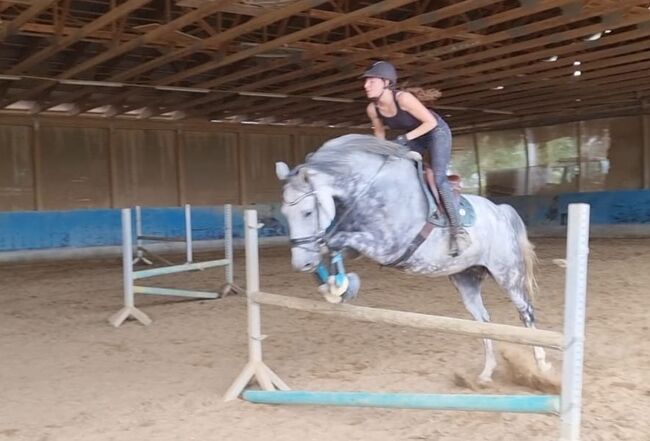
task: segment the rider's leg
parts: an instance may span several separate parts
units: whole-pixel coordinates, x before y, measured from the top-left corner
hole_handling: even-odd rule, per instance
[[[462,236],[465,245],[469,244],[469,237],[461,225],[458,200],[454,196],[452,187],[447,178],[447,170],[451,157],[451,132],[449,128],[446,124],[441,124],[435,128],[431,136],[431,143],[429,149],[432,167],[439,194],[449,220],[450,226],[449,230],[450,234],[450,255],[457,256],[462,251],[459,247],[459,236]]]

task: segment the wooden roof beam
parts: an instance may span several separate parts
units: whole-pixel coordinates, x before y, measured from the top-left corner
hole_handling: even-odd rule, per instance
[[[592,17],[600,15],[605,12],[617,10],[618,6],[610,6],[609,9],[596,9],[569,17],[556,17],[529,24],[488,35],[475,40],[445,46],[418,54],[417,58],[415,57],[392,60],[397,67],[415,61],[427,54],[430,56],[437,56],[449,54],[475,46],[482,46],[488,44],[502,41],[506,41],[512,38],[512,34],[516,34],[521,36],[538,32],[555,27],[566,22],[571,22],[580,21]],[[363,71],[360,69],[354,71],[323,78],[321,84],[326,84],[359,75]],[[303,85],[308,84],[303,82],[288,88],[282,89],[281,92],[288,93],[292,93],[303,89]],[[637,4],[644,0],[627,0],[624,4]],[[391,46],[382,49],[390,54]],[[457,75],[463,70],[455,69],[453,73]],[[308,87],[313,87],[315,83],[309,83]],[[557,7],[558,2],[553,2],[554,7]],[[568,3],[572,0],[568,0],[561,3]],[[459,62],[464,57],[458,57]],[[646,21],[645,17],[639,20]],[[509,11],[504,14],[511,15]],[[551,2],[545,2],[547,5]],[[494,19],[496,16],[489,18]]]
[[[507,85],[498,91],[487,85],[480,89],[473,88],[469,91],[456,91],[452,99],[444,100],[445,105],[461,101],[467,101],[469,96],[473,100],[491,99],[495,98],[499,100],[499,104],[504,104],[503,98],[504,94],[518,93],[525,96],[529,96],[530,91],[535,89],[553,87],[576,83],[582,81],[630,72],[640,68],[645,68],[645,62],[650,60],[650,50],[640,53],[604,59],[593,63],[580,66],[582,74],[578,77],[571,76],[575,68],[571,65],[557,68],[550,72],[545,71],[527,77],[518,84]]]
[[[313,85],[317,84],[322,80],[316,80],[312,82],[302,82],[297,85],[293,87],[281,90],[279,93],[290,93],[299,90],[308,88],[313,87]],[[582,35],[587,35],[593,32],[597,31],[598,28],[588,27],[589,28],[578,33]],[[512,73],[509,71],[505,71],[501,74],[505,77],[512,77]],[[648,19],[644,17],[638,17],[634,19],[640,22]],[[625,24],[626,26],[631,22],[626,20]],[[534,67],[528,69],[533,71],[536,69]],[[458,57],[459,62],[464,57]],[[351,89],[353,89],[357,86],[353,85],[352,84]],[[444,96],[443,94],[443,102],[446,95],[446,91]],[[331,90],[329,90],[327,94],[331,94]],[[470,80],[475,83],[475,80]],[[467,82],[471,82],[468,79]],[[483,80],[484,76],[481,77]],[[359,94],[362,92],[360,90]],[[264,107],[261,108],[264,110]]]
[[[0,42],[4,41],[9,37],[17,33],[23,25],[39,15],[44,11],[54,4],[58,0],[37,0],[32,3],[30,7],[25,10],[10,22],[9,22],[7,26],[3,28],[4,32],[0,36]]]
[[[371,15],[375,15],[402,5],[413,2],[415,0],[384,0],[366,7],[350,12],[344,15],[292,33],[287,35],[282,36],[263,44],[231,55],[221,60],[216,60],[208,62],[174,75],[165,78],[156,84],[168,85],[175,83],[191,77],[205,73],[267,51],[281,47],[286,44],[301,40],[344,25],[354,21],[358,18]]]
[[[13,74],[21,73],[44,61],[53,55],[75,43],[94,32],[99,30],[110,24],[114,21],[128,14],[152,0],[129,0],[114,9],[113,9],[82,28],[76,33],[65,37],[57,41],[20,62],[8,70],[8,73]]]
[[[527,109],[533,109],[547,102],[551,104],[568,96],[574,98],[582,98],[581,94],[595,95],[602,93],[600,89],[610,90],[614,91],[624,87],[626,91],[631,91],[645,87],[639,81],[643,79],[647,79],[648,75],[646,71],[639,71],[629,68],[627,72],[621,72],[605,77],[596,77],[558,86],[545,90],[536,91],[528,96],[509,99],[503,96],[503,105],[500,101],[498,106],[507,108],[516,112],[520,112]],[[650,66],[650,60],[642,63],[638,63],[635,67],[646,69]]]
[[[450,17],[468,9],[475,9],[493,2],[488,0],[466,0],[459,3],[451,5],[429,13],[399,22],[394,22],[390,25],[382,28],[326,45],[323,50],[329,53],[373,41],[382,37],[404,31],[414,26],[419,26],[434,21]],[[415,43],[411,39],[409,44],[400,43],[363,52],[353,55],[353,60],[349,57],[345,60],[338,59],[325,65],[310,68],[309,73],[315,73],[347,64],[353,66],[355,61],[364,60],[376,56],[388,53],[394,53],[418,45],[441,39],[459,32],[465,32],[464,27],[456,27],[452,29],[445,29],[431,28],[429,32],[423,36],[419,37]],[[292,80],[305,73],[303,69],[280,76],[273,77],[247,86],[247,90],[264,87],[271,84]],[[319,51],[305,54],[301,57],[301,61],[314,60],[323,53]],[[211,87],[218,80],[205,82],[202,87]]]
[[[431,38],[421,42],[419,37],[383,47],[376,51],[370,51],[363,56],[361,54],[349,56],[343,61],[339,60],[338,64],[354,66],[355,63],[371,56],[379,56],[383,53],[391,53],[397,50],[402,50],[435,40]],[[362,73],[364,69],[354,69],[349,72],[338,74],[309,82],[302,82],[281,90],[286,94],[313,87],[318,84],[327,84],[347,78],[356,77]],[[509,21],[519,16],[524,16],[532,12],[521,7],[486,19],[478,20],[479,24],[483,26],[492,26],[500,22]],[[457,32],[470,28],[476,29],[477,24],[468,23],[448,29],[434,39],[439,39]],[[468,44],[485,40],[496,41],[508,39],[512,36],[503,32],[496,36],[492,35],[465,42]],[[397,66],[402,65],[422,59],[421,54],[390,60]],[[314,73],[338,67],[334,64],[323,63],[309,72]],[[566,3],[573,0],[543,1],[544,5],[539,8],[555,7],[559,4]],[[522,34],[536,30],[531,24],[518,28]],[[298,78],[301,72],[294,72],[292,78],[288,75],[282,76],[280,80],[285,81]],[[254,83],[250,87],[261,87],[269,85],[268,81]],[[439,54],[451,52],[448,45],[439,48]],[[546,22],[553,26],[560,22],[557,18]]]
[[[234,0],[214,0],[171,21],[143,35],[139,38],[119,45],[76,66],[63,73],[59,78],[70,78],[91,68],[104,62],[158,39],[165,34],[182,28],[206,16],[213,14],[223,8],[224,5]]]
[[[550,65],[545,69],[540,69],[522,68],[509,71],[509,76],[498,75],[496,79],[490,75],[485,75],[484,81],[481,85],[465,86],[457,86],[451,85],[449,89],[444,89],[444,100],[453,101],[454,97],[476,93],[500,86],[508,90],[516,90],[517,87],[524,86],[532,81],[537,81],[548,78],[569,76],[575,69],[583,72],[635,61],[644,57],[642,50],[647,49],[647,42],[642,41],[634,44],[616,47],[595,53],[584,54],[580,56],[581,62],[580,66],[574,66],[572,59]],[[521,72],[527,72],[523,77]]]
[[[128,79],[198,51],[208,48],[215,48],[240,36],[282,19],[303,10],[317,6],[325,2],[327,0],[303,0],[275,10],[237,26],[221,32],[209,38],[198,41],[189,47],[171,52],[113,77],[112,80],[116,81],[120,81]]]
[[[299,78],[307,73],[314,73],[340,67],[340,65],[354,66],[355,62],[375,56],[402,50],[415,46],[444,38],[445,36],[464,31],[469,27],[477,28],[470,23],[453,27],[440,32],[432,32],[433,36],[429,35],[418,37],[361,54],[357,54],[333,64],[324,63],[318,66],[279,76],[274,77],[254,83],[246,87],[246,90],[250,90],[268,85],[276,82]],[[509,21],[515,18],[548,9],[574,0],[547,0],[532,8],[518,8],[492,17],[488,20],[477,21],[483,26],[492,26],[497,23]],[[349,72],[327,77],[309,82],[301,82],[295,86],[283,89],[283,93],[289,93],[310,88],[315,84],[327,84],[341,79],[359,76],[364,69],[354,69]],[[428,18],[418,18],[419,22],[426,23],[434,17],[446,17],[453,14],[448,10],[446,11],[436,11],[439,15],[428,14]],[[391,61],[398,65],[417,60],[420,56],[411,56]],[[218,80],[201,83],[199,87],[210,87]],[[511,36],[501,34],[501,40],[511,38]],[[477,2],[462,2],[463,4],[472,3],[476,6]],[[341,44],[347,44],[349,39],[341,42]],[[452,13],[457,13],[459,9],[453,9]],[[556,25],[557,20],[551,22],[551,25]]]

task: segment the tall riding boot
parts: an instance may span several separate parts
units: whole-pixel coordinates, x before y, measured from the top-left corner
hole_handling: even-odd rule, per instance
[[[445,182],[446,185],[443,184],[439,190],[442,201],[449,220],[449,225],[450,240],[449,247],[449,255],[453,257],[457,257],[472,243],[468,233],[461,225],[458,202],[454,195],[449,183]]]

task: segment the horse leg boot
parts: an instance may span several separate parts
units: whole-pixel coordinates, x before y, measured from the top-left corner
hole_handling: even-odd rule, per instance
[[[443,182],[438,182],[438,190],[444,207],[449,220],[449,229],[450,235],[449,254],[454,257],[460,255],[465,249],[471,245],[471,240],[468,233],[461,225],[458,200],[454,197],[452,188],[445,175]]]

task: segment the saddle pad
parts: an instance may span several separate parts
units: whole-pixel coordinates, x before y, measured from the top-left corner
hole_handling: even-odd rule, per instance
[[[475,211],[472,205],[462,194],[459,201],[459,208],[461,225],[464,227],[470,227],[475,223],[476,217]],[[448,227],[449,223],[447,216],[440,212],[437,208],[429,220],[429,221],[438,227]]]

